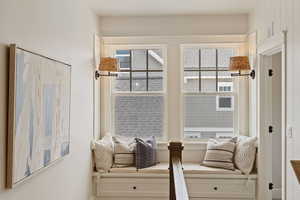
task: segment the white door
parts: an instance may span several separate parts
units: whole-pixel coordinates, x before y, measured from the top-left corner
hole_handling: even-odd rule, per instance
[[[259,118],[260,116],[259,125],[259,135],[258,133],[259,141],[259,171],[258,169],[259,177],[259,184],[258,188],[259,196],[259,200],[272,200],[272,192],[269,188],[272,181],[272,136],[269,129],[272,124],[272,76],[269,76],[269,72],[272,68],[272,60],[270,56],[264,55],[259,56],[260,61],[259,74],[258,79],[259,77],[259,86],[260,84],[259,91],[260,98]]]
[[[282,89],[282,53],[280,52],[272,55],[272,69],[273,73],[272,78],[272,94],[271,98],[272,102],[272,121],[271,125],[273,130],[271,134],[272,142],[272,187],[273,185],[272,193],[273,199],[281,199],[282,191],[282,162],[283,164],[282,153],[285,151],[282,151],[282,140],[283,140],[282,136],[284,135],[282,129],[282,109],[283,111],[282,104],[282,96],[283,98]]]

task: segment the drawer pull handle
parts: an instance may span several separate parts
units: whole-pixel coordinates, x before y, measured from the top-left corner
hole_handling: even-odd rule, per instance
[[[137,189],[136,186],[133,186],[133,189],[136,190]]]
[[[214,190],[217,191],[218,189],[218,187],[214,187]]]

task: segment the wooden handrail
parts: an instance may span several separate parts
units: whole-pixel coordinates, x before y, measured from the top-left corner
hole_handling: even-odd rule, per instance
[[[174,158],[172,159],[173,171],[174,182],[176,198],[178,200],[187,200],[189,199],[188,195],[185,181],[184,177],[183,170],[181,162],[178,158]]]
[[[188,196],[187,189],[184,177],[182,163],[182,154],[183,146],[181,142],[170,142],[168,148],[170,153],[169,164],[170,183],[169,188],[170,188],[169,193],[169,199],[172,200],[189,200]]]

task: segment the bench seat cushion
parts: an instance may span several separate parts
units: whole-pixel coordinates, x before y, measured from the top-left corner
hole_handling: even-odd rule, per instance
[[[184,163],[183,165],[185,174],[228,174],[241,175],[242,173],[238,170],[228,170],[224,169],[201,166],[200,163]],[[169,173],[168,169],[169,165],[169,163],[159,163],[157,165],[138,170],[134,167],[118,168],[114,168],[110,169],[110,173],[144,173],[165,174]]]

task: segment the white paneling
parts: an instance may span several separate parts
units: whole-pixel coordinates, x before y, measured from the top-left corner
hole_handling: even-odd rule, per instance
[[[265,33],[268,28],[270,19],[275,21],[275,33],[287,30],[286,74],[286,95],[287,93],[286,102],[287,105],[286,110],[287,137],[286,138],[286,165],[287,169],[286,174],[286,200],[297,200],[300,194],[300,188],[290,164],[290,160],[295,159],[300,159],[300,137],[298,133],[300,130],[300,116],[299,107],[300,95],[299,91],[300,87],[299,71],[300,59],[299,61],[300,53],[300,40],[298,36],[300,33],[300,12],[299,14],[300,2],[297,0],[277,0],[273,1],[265,0],[257,0],[256,12],[256,21],[259,40],[259,45],[264,45],[264,43],[269,43]],[[275,34],[275,38],[279,35]]]

